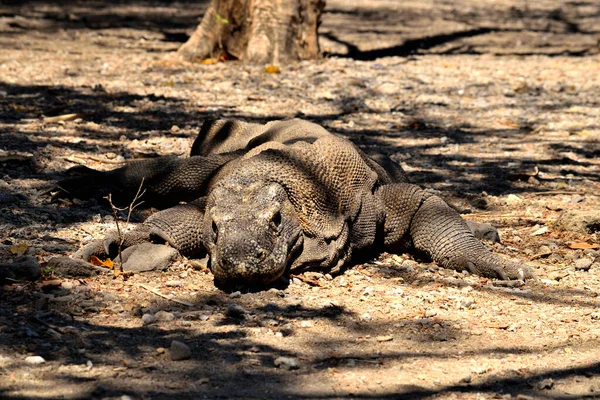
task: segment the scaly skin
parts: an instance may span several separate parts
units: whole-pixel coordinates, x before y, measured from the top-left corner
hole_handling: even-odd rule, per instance
[[[426,253],[442,266],[502,279],[524,279],[534,276],[528,267],[509,262],[492,253],[477,239],[459,215],[440,198],[408,182],[400,167],[387,157],[370,158],[347,140],[329,133],[320,126],[306,121],[292,120],[272,122],[266,125],[250,124],[237,121],[209,121],[202,127],[201,135],[193,145],[191,157],[186,159],[165,158],[132,163],[123,168],[105,173],[89,170],[80,177],[70,178],[58,183],[63,195],[78,197],[94,197],[112,191],[122,203],[131,199],[143,180],[145,204],[166,207],[185,201],[192,202],[186,205],[176,205],[154,215],[125,238],[125,246],[147,241],[163,241],[190,256],[207,250],[216,283],[224,287],[268,285],[290,269],[318,268],[336,272],[348,264],[357,252],[381,249],[392,251],[413,247]],[[84,258],[100,253],[114,256],[116,238],[113,233],[101,244],[97,242],[79,254]],[[103,184],[93,189],[83,184],[91,174]]]

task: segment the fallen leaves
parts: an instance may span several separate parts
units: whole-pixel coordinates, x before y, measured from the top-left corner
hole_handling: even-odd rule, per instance
[[[212,65],[218,63],[218,59],[214,58],[206,58],[208,59],[204,59],[196,61],[198,63],[204,65]]]
[[[11,247],[10,247],[9,251],[11,254],[19,256],[25,254],[26,250],[27,252],[28,247],[26,243],[19,243],[21,244],[14,245]]]
[[[96,266],[105,267],[110,269],[114,269],[114,264],[112,260],[111,259],[107,259],[103,261],[101,260],[96,256],[91,256],[89,261],[92,265]]]
[[[598,244],[591,244],[584,242],[576,242],[569,244],[569,248],[574,249],[595,249],[600,247],[600,245]]]
[[[273,65],[269,65],[265,67],[264,72],[267,73],[272,74],[276,74],[281,73],[281,71],[279,67]]]

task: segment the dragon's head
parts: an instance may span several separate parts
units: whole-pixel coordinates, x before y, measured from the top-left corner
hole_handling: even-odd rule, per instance
[[[218,186],[213,189],[207,199],[203,230],[205,245],[210,255],[210,268],[214,275],[217,286],[228,288],[262,286],[269,284],[279,278],[302,246],[302,228],[286,192],[282,186],[276,183],[254,182],[247,184],[221,182]]]

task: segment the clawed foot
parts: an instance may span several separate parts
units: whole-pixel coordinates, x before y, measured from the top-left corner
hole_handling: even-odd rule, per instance
[[[536,280],[537,278],[532,268],[524,264],[512,262],[499,257],[494,254],[489,257],[475,261],[471,260],[454,260],[454,264],[458,267],[459,270],[466,270],[473,274],[495,279],[506,280],[519,280],[523,281],[529,279]]]

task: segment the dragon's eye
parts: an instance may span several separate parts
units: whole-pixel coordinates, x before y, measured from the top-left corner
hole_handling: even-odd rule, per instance
[[[281,225],[282,221],[282,217],[280,211],[277,211],[273,216],[271,220],[271,221],[276,228],[279,228]]]
[[[218,228],[216,223],[213,219],[211,226],[212,231],[215,236],[215,241],[218,235]]]

